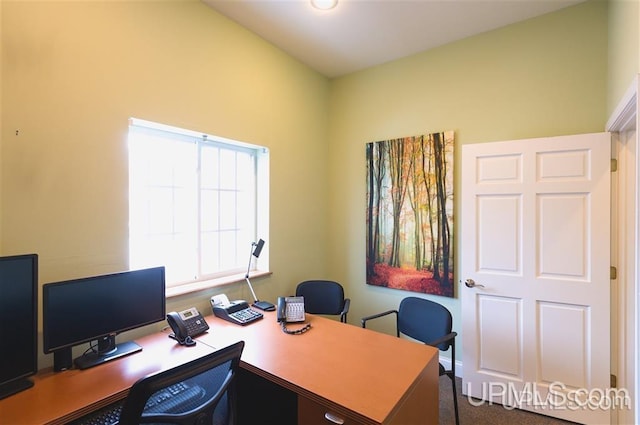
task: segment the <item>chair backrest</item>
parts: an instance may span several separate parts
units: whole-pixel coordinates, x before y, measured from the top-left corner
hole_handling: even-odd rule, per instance
[[[137,381],[132,387],[124,403],[120,418],[120,425],[130,425],[144,423],[183,424],[235,424],[235,377],[245,342],[241,341],[234,344],[182,365],[152,374]],[[181,391],[172,397],[168,397],[169,393],[175,393]]]
[[[299,283],[296,289],[296,296],[303,296],[305,303],[305,311],[312,314],[323,314],[336,315],[341,313],[344,305],[344,291],[342,286],[338,283],[334,281],[322,280],[310,280]]]
[[[452,331],[452,316],[448,309],[440,304],[426,299],[415,297],[407,297],[401,301],[398,312],[398,328],[399,332],[422,342],[427,343],[434,341],[448,334]],[[445,351],[450,347],[452,341],[448,341],[437,345],[438,349]]]

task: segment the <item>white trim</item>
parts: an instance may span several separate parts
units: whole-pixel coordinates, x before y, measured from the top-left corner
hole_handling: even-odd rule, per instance
[[[633,404],[629,410],[620,410],[615,422],[623,424],[637,423],[638,389],[638,307],[640,303],[638,288],[640,253],[638,247],[640,224],[640,211],[638,190],[640,186],[639,178],[640,174],[639,143],[637,132],[638,126],[638,78],[636,77],[607,122],[607,131],[615,132],[613,139],[616,143],[613,147],[614,155],[618,161],[617,184],[617,196],[612,199],[612,218],[616,217],[615,226],[612,230],[612,243],[617,245],[617,257],[612,259],[618,270],[618,280],[612,283],[616,297],[614,301],[617,308],[612,311],[612,323],[617,323],[613,328],[612,341],[617,343],[615,347],[617,366],[613,371],[618,377],[618,387],[628,389]]]
[[[638,91],[638,78],[636,75],[630,86],[607,122],[606,127],[606,131],[615,132],[621,132],[636,128],[637,95]]]
[[[444,366],[446,370],[450,370],[451,368],[451,358],[440,354],[439,358],[439,362]],[[462,378],[463,366],[462,362],[460,360],[456,360],[456,372],[455,376],[461,378]]]

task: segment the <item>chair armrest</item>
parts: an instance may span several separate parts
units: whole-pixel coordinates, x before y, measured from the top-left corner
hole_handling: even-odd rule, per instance
[[[339,313],[340,317],[340,321],[343,323],[347,323],[347,315],[349,310],[350,304],[350,300],[351,299],[348,298],[344,299],[343,310]]]
[[[350,304],[350,299],[348,298],[347,297],[344,301],[344,305],[341,313],[339,314],[341,315],[345,315],[349,312]]]
[[[361,320],[362,328],[366,328],[366,322],[369,320],[376,319],[390,314],[395,313],[397,318],[398,311],[396,310],[390,310],[376,314],[364,317]]]
[[[457,332],[452,332],[444,336],[433,341],[430,341],[426,344],[430,346],[434,346],[435,347],[445,342],[447,342],[453,340],[457,336]]]

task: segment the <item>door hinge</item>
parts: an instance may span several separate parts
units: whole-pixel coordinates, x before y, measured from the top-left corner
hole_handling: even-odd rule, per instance
[[[613,388],[617,388],[617,379],[616,375],[611,374],[610,377],[610,387]]]
[[[618,167],[617,166],[617,159],[611,159],[611,172],[616,172]]]
[[[617,268],[613,266],[611,266],[610,269],[610,280],[614,280],[617,279]]]

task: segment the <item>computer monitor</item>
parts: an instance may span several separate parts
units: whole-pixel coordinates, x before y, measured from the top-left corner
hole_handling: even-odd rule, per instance
[[[54,353],[54,369],[60,371],[71,367],[72,347],[89,342],[89,347],[85,353],[74,360],[75,365],[82,370],[141,350],[140,346],[131,340],[116,344],[115,339],[116,334],[161,321],[166,319],[165,284],[165,267],[151,268],[43,284],[43,345],[44,353]]]
[[[38,282],[38,254],[26,254],[0,257],[0,339],[2,343],[2,361],[0,361],[0,399],[31,387],[33,383],[28,377],[37,373],[37,306]]]

